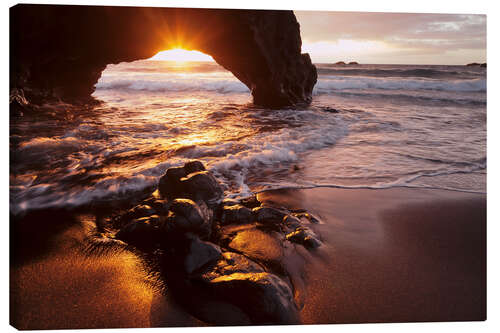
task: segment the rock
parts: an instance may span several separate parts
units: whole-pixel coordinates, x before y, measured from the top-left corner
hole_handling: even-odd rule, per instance
[[[192,173],[206,170],[202,162],[198,161],[192,161],[185,163],[184,168],[186,175]]]
[[[262,206],[261,205],[261,202],[259,201],[255,195],[241,199],[239,203],[244,206],[251,209]]]
[[[304,227],[298,227],[294,232],[290,233],[285,238],[290,241],[295,243],[300,244],[309,249],[313,249],[321,246],[321,242],[313,231],[308,228]]]
[[[479,66],[482,64],[474,62],[473,63],[469,63],[465,66]]]
[[[154,215],[158,212],[148,205],[137,205],[129,210],[124,214],[119,217],[118,218],[118,223],[123,226],[125,224],[135,219],[149,216]]]
[[[347,64],[349,65],[359,65],[359,63],[355,61],[352,61]]]
[[[23,89],[28,95],[28,101],[39,101],[40,105],[46,102],[60,100],[71,103],[93,102],[92,94],[103,70],[110,64],[150,58],[179,37],[175,34],[180,30],[189,42],[189,48],[211,55],[217,63],[232,73],[248,87],[256,104],[269,107],[278,107],[311,102],[313,88],[317,80],[317,71],[308,54],[301,54],[300,26],[292,10],[244,10],[180,8],[138,8],[128,7],[36,5],[21,4],[10,8],[10,38],[13,42],[10,51],[10,58],[16,60],[11,63],[10,77],[12,89]],[[95,49],[100,49],[97,57]]]
[[[143,204],[152,207],[158,214],[163,215],[167,215],[170,205],[167,200],[159,199],[153,197],[143,201]]]
[[[243,310],[249,317],[253,323],[260,324],[289,324],[298,322],[298,313],[290,287],[282,280],[274,274],[263,272],[253,273],[238,273],[216,276],[211,275],[203,281],[216,297],[226,302],[234,304]]]
[[[236,233],[227,246],[228,248],[244,254],[251,259],[271,265],[276,268],[280,267],[280,263],[283,258],[284,252],[282,244],[284,239],[283,235],[276,232],[265,232],[254,227],[255,228],[244,229]]]
[[[221,252],[220,247],[212,243],[202,241],[197,237],[193,237],[190,242],[188,246],[187,253],[183,261],[183,266],[184,270],[187,274],[191,274],[211,262],[215,262],[221,258]]]
[[[300,219],[297,217],[293,215],[286,215],[283,219],[283,223],[286,227],[290,228],[295,229],[301,225]]]
[[[204,203],[198,204],[189,199],[176,199],[171,202],[170,211],[167,217],[166,223],[169,230],[174,230],[182,232],[192,232],[199,235],[209,237],[211,230],[211,219],[210,212]]]
[[[319,219],[316,218],[316,217],[309,213],[305,212],[301,212],[299,213],[293,213],[291,214],[298,218],[300,218],[298,219],[304,218],[310,222],[316,224],[320,223]]]
[[[168,169],[164,175],[159,179],[158,189],[161,194],[162,195],[170,199],[173,199],[178,197],[182,197],[183,193],[183,189],[182,188],[180,179],[188,175],[183,167],[173,167]]]
[[[345,65],[347,64],[343,61],[339,61],[334,64],[335,65]]]
[[[213,205],[221,201],[224,194],[222,188],[213,175],[208,171],[200,171],[198,172],[192,173],[185,177],[181,179],[181,185],[185,195],[190,198],[196,201],[200,200],[205,201],[208,205]]]
[[[156,215],[152,215],[152,216],[136,219],[126,225],[117,233],[115,237],[129,244],[142,249],[153,249],[160,240],[161,234],[159,230],[160,218]]]
[[[482,63],[480,66],[480,67],[485,68],[487,67],[487,63]]]
[[[252,210],[257,221],[263,223],[281,223],[283,219],[287,214],[284,212],[278,209],[270,207],[264,207],[260,206],[262,207],[257,207]]]
[[[170,199],[181,198],[188,198],[197,201],[204,201],[208,204],[214,206],[222,200],[223,196],[223,191],[221,186],[212,174],[206,170],[202,163],[198,161],[192,161],[187,163],[182,167],[177,167],[169,168],[164,175],[160,178],[158,188],[159,192],[164,196]]]
[[[254,216],[252,210],[246,207],[239,205],[233,205],[231,206],[224,206],[222,209],[221,219],[220,221],[221,225],[234,224],[244,224],[252,222]]]

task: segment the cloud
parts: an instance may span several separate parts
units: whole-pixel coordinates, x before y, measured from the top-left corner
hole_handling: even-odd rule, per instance
[[[480,57],[470,61],[486,61],[486,15],[439,14],[384,13],[295,11],[295,13],[301,26],[301,34],[305,46],[317,45],[323,42],[323,53],[325,49],[324,45],[330,43],[332,52],[337,48],[339,41],[349,40],[354,42],[377,43],[384,46],[384,50],[380,49],[374,50],[367,49],[366,52],[374,52],[379,55],[390,56],[397,64],[405,60],[396,56],[411,55],[426,55],[426,61],[431,61],[431,56],[437,57],[453,53],[455,61],[461,63],[472,57]],[[462,60],[459,55],[461,51],[464,56]],[[364,52],[357,52],[359,57]],[[315,55],[311,53],[313,60]]]

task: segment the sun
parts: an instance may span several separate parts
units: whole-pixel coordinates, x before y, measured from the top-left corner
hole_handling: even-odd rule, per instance
[[[210,56],[198,51],[192,51],[180,48],[176,48],[168,50],[159,52],[149,60],[151,60],[175,61],[176,62],[194,62],[198,61],[203,62],[212,62],[215,60]]]

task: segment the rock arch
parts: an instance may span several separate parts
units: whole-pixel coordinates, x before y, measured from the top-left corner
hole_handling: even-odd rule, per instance
[[[251,89],[255,104],[271,107],[278,107],[310,102],[313,87],[317,79],[317,72],[308,54],[301,54],[300,28],[293,11],[165,8],[29,5],[22,4],[11,8],[10,48],[11,62],[11,98],[21,95],[28,102],[37,104],[52,99],[59,99],[73,103],[90,101],[94,86],[107,64],[150,58],[160,51],[181,46],[187,49],[198,50],[212,56],[215,61],[231,72]]]

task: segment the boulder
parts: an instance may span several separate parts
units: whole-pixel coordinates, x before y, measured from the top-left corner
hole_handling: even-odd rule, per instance
[[[286,239],[290,241],[295,243],[300,244],[309,249],[314,249],[319,247],[322,243],[314,232],[310,229],[306,227],[298,227],[295,231],[290,233],[286,235]]]
[[[285,282],[275,275],[267,272],[255,272],[241,273],[241,272],[217,276],[212,275],[207,279],[204,280],[208,289],[218,298],[226,302],[234,304],[243,310],[254,324],[287,324],[298,323],[298,312],[293,298],[293,294],[290,288]]]
[[[160,217],[156,215],[152,215],[152,216],[140,218],[134,220],[127,224],[116,233],[116,238],[136,247],[147,250],[155,248],[160,240],[161,234],[159,226],[160,222]]]
[[[234,224],[246,224],[252,222],[254,216],[253,212],[249,208],[239,205],[232,205],[230,206],[224,206],[222,209],[221,217],[220,221],[221,225]]]
[[[191,232],[199,235],[203,237],[208,237],[210,234],[212,221],[211,212],[206,205],[202,202],[198,204],[189,199],[174,199],[171,204],[169,213],[166,220],[166,227],[168,230],[172,230],[180,232]]]
[[[169,199],[173,199],[178,197],[182,197],[183,191],[181,184],[180,179],[188,175],[183,167],[173,167],[168,169],[164,175],[159,179],[158,189],[161,195]]]
[[[197,237],[192,237],[187,248],[187,252],[184,258],[183,263],[183,269],[187,274],[191,274],[211,262],[215,262],[221,258],[221,252],[220,247],[212,243],[208,242],[202,241]]]
[[[293,297],[292,291],[288,284],[277,276],[266,272],[262,266],[240,254],[229,252],[224,252],[220,260],[197,278],[217,299],[230,303],[242,309],[254,324],[289,324],[298,322],[298,312]]]
[[[239,203],[244,206],[251,209],[261,206],[261,202],[258,200],[256,195],[252,195],[254,196],[247,197],[240,200]]]
[[[135,219],[139,218],[146,217],[157,214],[156,210],[154,210],[151,206],[147,205],[137,205],[126,212],[117,219],[119,226],[121,225],[122,226]]]
[[[287,214],[287,213],[275,208],[271,207],[260,206],[262,207],[257,207],[252,210],[257,221],[263,223],[281,224],[281,223],[283,219]]]
[[[198,161],[190,161],[186,163],[185,162],[184,169],[186,173],[187,174],[194,173],[194,172],[205,171],[206,170],[202,162]]]
[[[181,179],[181,186],[183,191],[186,196],[196,201],[201,200],[206,202],[207,204],[212,205],[216,204],[221,201],[224,194],[222,188],[213,175],[208,171],[201,171],[192,173],[185,177]]]

